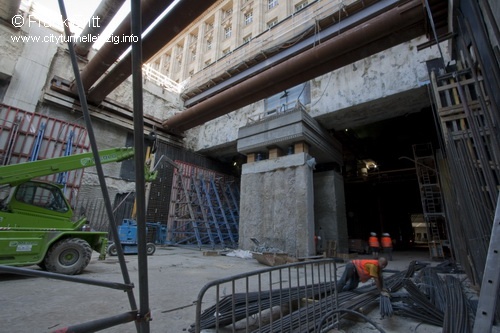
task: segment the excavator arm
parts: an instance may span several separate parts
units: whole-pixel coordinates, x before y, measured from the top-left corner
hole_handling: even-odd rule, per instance
[[[0,166],[0,185],[7,185],[16,186],[31,180],[35,178],[72,170],[95,166],[95,161],[92,153],[84,153],[73,155],[53,158],[49,159],[4,166]],[[113,149],[102,150],[98,152],[102,164],[126,160],[134,156],[134,152],[133,148],[111,148]],[[156,173],[147,171],[146,180],[151,181],[156,178]]]

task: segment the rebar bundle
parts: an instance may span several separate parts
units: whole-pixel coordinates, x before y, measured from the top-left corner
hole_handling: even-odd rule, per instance
[[[221,298],[212,306],[204,310],[200,317],[202,329],[232,327],[234,331],[238,325],[244,326],[247,332],[269,333],[274,332],[314,333],[326,332],[332,328],[338,328],[341,320],[349,314],[357,314],[361,316],[378,303],[381,318],[397,315],[414,319],[432,325],[442,327],[444,333],[470,333],[471,318],[474,308],[466,298],[460,282],[456,277],[448,275],[443,279],[438,273],[443,271],[438,267],[425,267],[428,265],[413,261],[406,270],[395,273],[384,280],[384,287],[391,291],[391,295],[380,294],[374,285],[367,285],[348,292],[335,293],[335,285],[333,281],[254,292],[235,293]],[[189,331],[194,333],[194,324]]]
[[[405,289],[408,293],[408,297],[404,299],[403,304],[398,303],[394,304],[395,313],[399,315],[419,320],[426,323],[437,326],[442,326],[444,315],[435,305],[431,303],[425,294],[416,286],[414,282],[410,280],[405,280]]]
[[[382,318],[388,317],[392,317],[394,313],[390,297],[388,296],[381,295],[379,300],[379,304],[380,314]]]
[[[419,288],[428,298],[431,303],[444,313],[446,305],[446,299],[445,290],[443,284],[443,280],[440,278],[436,269],[431,267],[427,267],[421,270],[419,278],[415,280],[419,283]]]
[[[228,326],[251,316],[259,314],[276,306],[288,306],[289,312],[284,313],[281,308],[279,317],[266,324],[259,324],[255,331],[260,333],[271,332],[319,332],[326,327],[317,327],[319,323],[324,323],[330,327],[338,325],[338,321],[332,320],[332,316],[335,312],[338,320],[346,316],[349,311],[356,311],[360,309],[367,309],[379,302],[379,293],[375,286],[367,286],[359,288],[351,292],[342,292],[337,294],[337,299],[335,299],[334,282],[292,288],[280,289],[269,291],[238,293],[226,296],[220,300],[214,305],[204,310],[201,316],[201,329],[207,329]],[[404,281],[413,275],[415,271],[425,266],[416,262],[412,262],[408,269],[394,274],[385,279],[385,285],[395,292],[404,286]],[[382,306],[385,316],[392,316],[393,312],[390,298],[384,297]],[[189,332],[194,332],[193,325]]]
[[[321,284],[259,292],[239,293],[229,295],[222,298],[219,302],[203,311],[201,318],[202,322],[201,328],[223,327],[276,306],[281,305],[294,306],[296,302],[302,299],[315,299],[323,297],[330,294],[334,291],[334,287],[333,283],[321,283]]]
[[[400,297],[403,301],[393,303],[393,307],[396,314],[402,316],[415,319],[433,325],[443,327],[443,332],[448,333],[466,333],[471,332],[471,317],[475,310],[473,304],[465,297],[461,283],[457,278],[451,275],[447,275],[444,279],[439,276],[435,268],[428,267],[422,270],[420,276],[417,280],[418,286],[411,280],[406,280],[404,287],[407,294]]]
[[[469,312],[469,308],[467,304],[467,300],[464,295],[460,281],[456,277],[450,276],[446,276],[444,286],[444,292],[446,296],[446,309],[444,314],[443,333],[467,333],[472,332],[471,325],[469,319],[470,317]]]

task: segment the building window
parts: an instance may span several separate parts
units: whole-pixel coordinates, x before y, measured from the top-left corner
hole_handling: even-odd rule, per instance
[[[243,38],[243,44],[250,42],[251,38],[252,40],[252,36],[251,34],[246,36]]]
[[[277,6],[278,6],[279,2],[278,4],[278,0],[268,0],[268,9],[271,9]]]
[[[272,20],[267,23],[267,28],[269,29],[278,24],[278,19],[276,18]]]
[[[206,31],[214,30],[213,29],[213,23],[206,22],[205,24],[206,26]]]
[[[196,51],[194,50],[192,51],[191,52],[191,59],[193,62],[196,58]]]
[[[230,48],[227,48],[223,50],[223,55],[226,55],[230,53]]]
[[[295,5],[295,10],[296,12],[299,11],[304,8],[308,5],[308,1],[306,0],[307,1],[303,1]]]
[[[206,46],[207,50],[211,50],[212,48],[212,39],[208,39],[206,43]]]
[[[230,8],[226,10],[223,10],[222,18],[224,19],[230,16],[231,16],[232,12],[232,8]]]
[[[229,26],[224,28],[224,35],[225,39],[227,39],[231,37],[232,33],[232,26]]]
[[[244,24],[247,25],[248,25],[253,22],[253,12],[251,11],[249,12],[244,14]]]
[[[207,66],[211,64],[211,59],[210,59],[206,61],[205,62],[206,67]]]

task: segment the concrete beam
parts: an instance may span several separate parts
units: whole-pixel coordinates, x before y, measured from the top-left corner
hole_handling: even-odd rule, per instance
[[[293,146],[299,142],[306,143],[309,147],[308,153],[316,159],[318,163],[335,162],[342,166],[342,155],[340,143],[333,138],[323,127],[303,110],[300,109],[269,117],[259,122],[239,128],[237,147],[238,153],[248,154],[264,152],[271,148],[279,148],[282,152],[287,152],[289,146]]]

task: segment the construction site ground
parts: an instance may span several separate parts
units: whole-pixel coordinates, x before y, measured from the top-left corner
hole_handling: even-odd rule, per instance
[[[0,274],[0,299],[2,311],[0,313],[0,332],[18,333],[37,332],[50,332],[72,325],[124,313],[131,309],[126,293],[112,289],[38,277],[29,277],[12,274]],[[195,302],[200,291],[205,284],[216,279],[228,277],[237,274],[261,269],[266,267],[256,260],[224,255],[207,255],[201,250],[182,247],[159,247],[154,255],[148,257],[149,302],[152,315],[149,331],[157,333],[186,333],[195,320]],[[381,318],[378,308],[374,308],[367,316],[387,332],[408,332],[431,333],[442,332],[442,328],[426,324],[395,315],[389,318]],[[96,254],[81,277],[108,281],[123,282],[122,276],[117,257],[109,257],[104,261],[98,261]],[[412,259],[436,265],[440,262],[430,260],[428,250],[413,250],[411,251],[396,251],[387,268],[393,270],[405,270]],[[343,320],[340,329],[346,332],[378,332],[369,322],[354,320]],[[136,255],[125,255],[130,277],[135,286],[135,297],[138,304],[138,261]],[[103,332],[137,332],[133,322],[104,330]],[[338,275],[342,274],[345,264],[341,263],[338,267]],[[461,276],[462,283],[467,284],[466,276]],[[369,255],[359,255],[358,258],[369,258]],[[470,288],[472,298],[475,291]],[[35,266],[30,269],[39,269]]]

